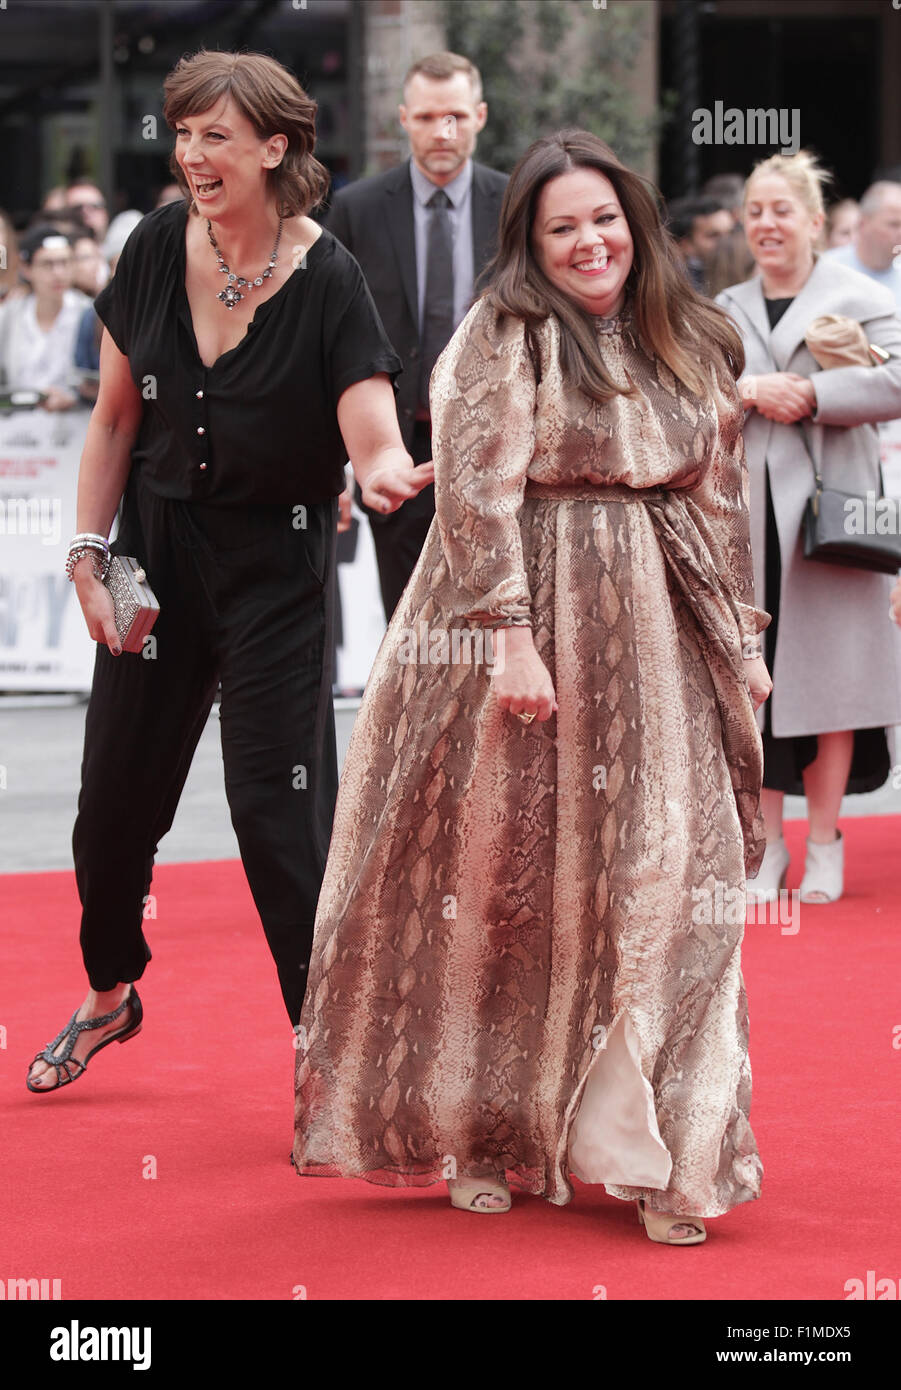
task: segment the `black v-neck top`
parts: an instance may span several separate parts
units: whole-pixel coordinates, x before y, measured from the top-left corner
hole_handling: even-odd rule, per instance
[[[773,299],[765,298],[765,306],[771,330],[774,329],[792,302],[794,297],[786,297]]]
[[[185,284],[187,202],[169,203],[145,216],[126,241],[114,276],[94,301],[96,311],[129,364],[132,377],[144,400],[143,416],[131,461],[151,490],[164,497],[226,505],[245,503],[315,503],[336,496],[344,489],[347,452],[337,423],[336,404],[346,387],[384,371],[395,386],[403,365],[388,339],[357,261],[325,227],[300,265],[270,298],[258,304],[244,338],[207,368],[200,359]]]

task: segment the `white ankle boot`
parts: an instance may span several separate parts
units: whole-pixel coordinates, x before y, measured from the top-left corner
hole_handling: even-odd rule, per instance
[[[805,870],[800,889],[800,901],[815,905],[823,899],[810,898],[809,893],[823,893],[827,902],[837,901],[843,893],[843,855],[844,845],[842,832],[838,830],[835,842],[823,844],[815,843],[808,836]]]
[[[747,902],[752,903],[776,901],[779,893],[784,887],[790,857],[783,835],[776,840],[768,841],[760,868],[756,877],[747,881]]]

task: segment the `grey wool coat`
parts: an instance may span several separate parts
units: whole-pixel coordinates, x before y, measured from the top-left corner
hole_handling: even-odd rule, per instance
[[[768,595],[770,613],[778,600],[778,632],[774,654],[761,633],[774,686],[770,698],[773,735],[780,737],[901,724],[901,631],[888,615],[893,576],[804,559],[800,528],[806,501],[814,486],[813,468],[799,431],[803,428],[826,487],[862,495],[881,492],[877,422],[901,416],[901,322],[890,290],[829,258],[817,257],[809,278],[772,331],[769,325],[760,277],[726,288],[717,298],[739,327],[746,354],[745,377],[786,370],[811,378],[816,395],[816,412],[801,425],[773,422],[752,408],[745,414],[744,434],[750,486],[751,537],[756,605],[765,607],[765,471],[767,467],[779,538],[782,579],[780,596]],[[892,353],[884,365],[821,369],[803,341],[811,321],[825,313],[846,315],[864,324],[869,341]],[[756,715],[763,730],[764,706]]]

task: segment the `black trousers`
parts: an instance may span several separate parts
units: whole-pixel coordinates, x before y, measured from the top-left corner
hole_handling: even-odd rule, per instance
[[[354,494],[356,503],[369,517],[376,555],[382,601],[386,619],[389,623],[399,600],[417,562],[435,514],[434,485],[430,484],[415,497],[406,501],[394,512],[386,515],[373,511],[363,504],[359,484],[355,484]],[[432,458],[431,429],[429,422],[417,421],[410,453],[416,465]]]
[[[132,470],[114,552],[138,557],[160,602],[160,614],[143,653],[114,656],[99,642],[86,721],[81,788],[73,837],[76,878],[83,909],[80,940],[90,985],[98,991],[141,978],[151,953],[143,932],[143,911],[158,843],[172,823],[194,752],[221,682],[220,720],[226,794],[243,864],[273,957],[290,1021],[298,1024],[306,985],[317,902],[329,846],[338,779],[332,694],[332,628],[334,616],[337,498],[301,509],[284,504],[219,507],[160,498]]]

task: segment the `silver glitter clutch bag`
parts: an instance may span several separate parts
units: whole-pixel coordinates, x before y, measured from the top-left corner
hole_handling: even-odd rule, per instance
[[[138,653],[142,650],[144,639],[151,630],[160,611],[159,603],[147,581],[145,572],[134,557],[114,556],[111,560],[108,572],[104,582],[112,597],[115,610],[115,621],[123,651]]]

